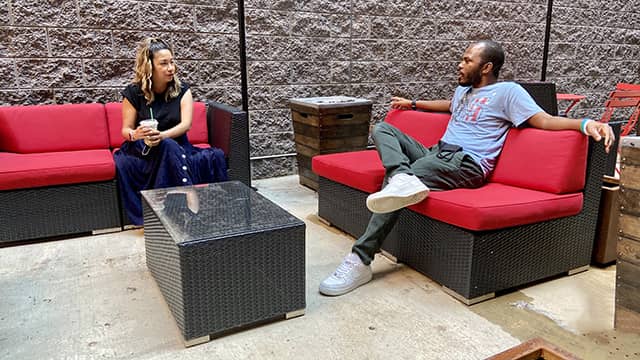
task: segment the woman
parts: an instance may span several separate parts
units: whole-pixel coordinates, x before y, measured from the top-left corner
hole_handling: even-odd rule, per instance
[[[123,122],[122,135],[126,140],[121,147],[114,155],[123,204],[130,221],[137,226],[143,224],[140,190],[223,181],[227,180],[226,162],[222,150],[213,148],[205,149],[196,148],[189,143],[186,133],[191,128],[193,108],[193,98],[188,85],[176,78],[177,67],[174,61],[173,50],[165,41],[155,38],[148,38],[141,43],[136,56],[135,75],[133,82],[123,90],[122,115]],[[142,120],[157,120],[157,130],[151,126],[141,125]]]

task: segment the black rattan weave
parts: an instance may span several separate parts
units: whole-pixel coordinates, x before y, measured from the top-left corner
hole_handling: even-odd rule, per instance
[[[0,242],[11,242],[90,232],[96,230],[120,227],[120,220],[115,180],[96,183],[77,184],[27,189],[0,191]]]
[[[556,89],[555,83],[543,82],[518,82],[531,96],[540,107],[546,112],[554,116],[558,116],[558,109]]]
[[[318,216],[352,236],[357,238],[363,234],[372,214],[364,205],[366,202],[367,193],[330,180],[323,177],[319,177],[318,200]],[[398,256],[398,227],[396,224],[382,245],[382,249],[396,257]]]
[[[590,140],[588,166],[583,209],[578,215],[534,224],[490,231],[471,231],[431,219],[407,209],[402,210],[396,229],[398,241],[398,259],[469,300],[488,294],[527,284],[572,270],[589,264],[595,235],[602,180],[606,159],[602,143],[596,143]],[[339,228],[348,228],[347,232],[359,230],[362,224],[354,226],[347,223],[352,219],[359,219],[367,213],[364,201],[366,194],[321,177],[319,195],[319,215],[326,218]],[[338,202],[342,205],[331,207]]]
[[[223,149],[228,156],[229,168],[229,180],[238,180],[244,183],[248,186],[251,186],[251,178],[249,152],[249,129],[247,113],[241,110],[219,103],[210,100],[207,104],[207,119],[210,145]],[[228,137],[215,136],[215,132],[221,130],[228,133]]]
[[[168,304],[183,335],[186,340],[228,332],[233,329],[281,317],[287,313],[305,308],[305,224],[237,180],[197,187],[152,190],[143,192],[143,199],[147,264]],[[201,206],[197,214],[187,210],[185,201],[178,196],[169,202],[168,192],[185,189],[196,191]]]

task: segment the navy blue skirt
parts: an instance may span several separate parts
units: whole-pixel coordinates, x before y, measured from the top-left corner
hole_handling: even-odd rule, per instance
[[[118,180],[123,206],[128,217],[132,224],[139,225],[143,224],[142,208],[140,191],[144,190],[225,181],[227,180],[227,169],[224,154],[221,149],[213,148],[204,149],[195,147],[187,140],[186,134],[174,139],[163,139],[158,146],[150,148],[149,153],[143,156],[144,140],[123,143],[121,148],[114,153]]]

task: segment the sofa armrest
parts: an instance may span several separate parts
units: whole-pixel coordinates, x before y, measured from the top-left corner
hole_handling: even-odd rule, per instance
[[[602,180],[605,173],[608,154],[604,150],[604,141],[596,142],[593,138],[589,138],[589,145],[587,166],[582,215],[584,220],[585,233],[594,238],[595,234],[602,189]],[[613,147],[610,151],[616,151]]]
[[[207,101],[207,124],[209,144],[214,147],[222,149],[227,157],[229,173],[229,180],[238,180],[244,183],[248,186],[251,186],[251,176],[249,154],[249,141],[248,120],[247,113],[241,110],[213,101]]]

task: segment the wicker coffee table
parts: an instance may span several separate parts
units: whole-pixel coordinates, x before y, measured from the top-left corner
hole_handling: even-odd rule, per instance
[[[145,245],[147,265],[156,281],[181,331],[187,346],[206,342],[215,337],[266,321],[303,315],[305,306],[305,224],[239,181],[221,183],[143,191]]]

